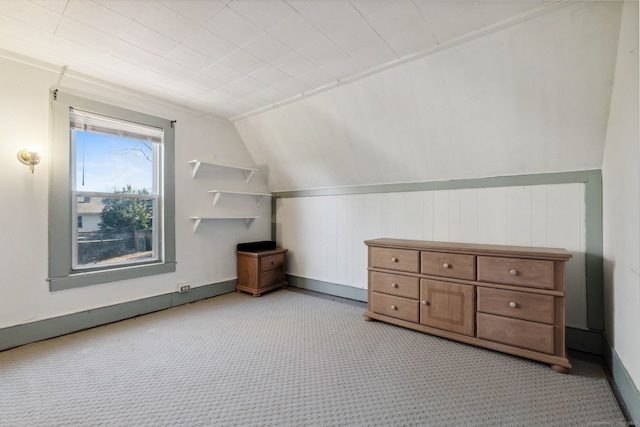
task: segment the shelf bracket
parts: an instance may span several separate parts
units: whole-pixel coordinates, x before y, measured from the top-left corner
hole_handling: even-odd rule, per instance
[[[249,183],[249,182],[253,175],[255,171],[256,170],[251,169],[249,170],[242,171],[245,178],[245,183]]]
[[[214,207],[217,206],[219,200],[222,194],[221,192],[217,192],[219,193],[215,193],[213,199],[213,205]]]
[[[202,163],[201,161],[195,161],[194,163],[192,175],[192,178],[195,178],[200,167]]]
[[[195,220],[193,227],[193,232],[195,233],[197,230],[198,226],[199,226],[202,219],[203,218],[191,218]]]

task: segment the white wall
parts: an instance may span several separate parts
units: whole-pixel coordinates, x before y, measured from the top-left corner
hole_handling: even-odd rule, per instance
[[[513,187],[383,193],[330,196],[279,198],[276,203],[277,223],[277,241],[288,249],[287,268],[289,274],[363,289],[367,289],[367,252],[364,240],[382,237],[524,246],[560,247],[572,252],[573,258],[567,263],[566,282],[567,325],[587,329],[585,274],[585,219],[584,184],[560,184]]]
[[[189,161],[196,158],[215,159],[222,163],[251,166],[255,164],[232,124],[227,121],[198,116],[186,110],[99,82],[85,81],[66,75],[58,86],[59,75],[53,66],[42,64],[38,67],[12,60],[13,55],[0,51],[0,79],[3,83],[0,111],[0,184],[2,199],[0,210],[0,269],[2,276],[0,283],[0,328],[162,294],[174,292],[178,283],[189,282],[194,287],[236,278],[235,243],[243,241],[265,240],[270,237],[270,202],[257,209],[251,200],[228,200],[221,209],[248,212],[261,216],[248,230],[242,221],[207,222],[194,233],[190,216],[218,214],[207,191],[216,187],[231,188],[241,182],[245,191],[267,191],[266,178],[261,174],[245,185],[242,176],[209,171],[192,180]],[[173,273],[50,293],[46,279],[48,270],[47,231],[48,227],[49,89],[55,85],[61,89],[89,95],[96,100],[176,120],[176,233],[177,271]],[[33,175],[16,158],[17,151],[24,147],[36,147],[42,154],[42,163],[37,166]]]
[[[400,183],[594,169],[601,167],[621,7],[619,2],[578,2],[552,7],[546,12],[493,32],[484,33],[421,58],[281,107],[234,122],[257,164],[270,164],[269,184],[273,191],[387,183]]]
[[[620,33],[609,123],[603,163],[603,208],[605,287],[606,335],[608,341],[629,373],[637,388],[640,388],[640,342],[638,330],[640,323],[640,170],[639,115],[638,94],[639,90],[638,47],[638,2],[625,2]]]

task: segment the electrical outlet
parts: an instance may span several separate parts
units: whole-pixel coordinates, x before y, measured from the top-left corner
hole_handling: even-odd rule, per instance
[[[188,292],[190,289],[190,285],[188,284],[184,284],[184,283],[182,284],[178,284],[178,292],[181,293]]]

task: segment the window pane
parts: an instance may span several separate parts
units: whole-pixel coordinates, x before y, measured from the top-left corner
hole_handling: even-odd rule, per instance
[[[154,215],[156,211],[155,199],[146,199],[119,197],[107,198],[91,197],[89,203],[85,202],[83,197],[77,197],[77,207],[78,223],[82,217],[83,228],[77,230],[76,262],[76,268],[88,268],[111,264],[123,264],[135,262],[147,262],[158,258],[155,250]]]
[[[154,143],[128,139],[82,131],[73,131],[75,138],[75,189],[79,191],[110,192],[121,192],[125,187],[137,192],[154,193],[153,179]]]

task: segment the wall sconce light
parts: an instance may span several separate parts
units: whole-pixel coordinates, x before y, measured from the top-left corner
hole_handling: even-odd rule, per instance
[[[26,149],[23,149],[18,152],[17,156],[19,161],[24,164],[30,166],[30,172],[34,174],[34,166],[40,162],[41,158],[40,154],[35,151],[30,151]]]

